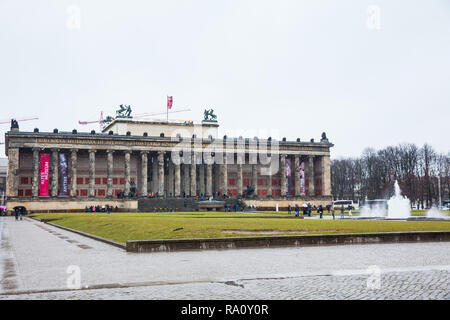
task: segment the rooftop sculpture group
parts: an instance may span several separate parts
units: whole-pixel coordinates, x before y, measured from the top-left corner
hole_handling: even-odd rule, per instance
[[[212,109],[208,109],[210,110],[205,110],[204,113],[204,121],[217,121],[217,117],[214,113],[214,110]]]
[[[126,106],[127,105],[120,105],[118,110],[116,112],[116,117],[119,118],[132,118],[131,114],[132,110],[130,105]]]

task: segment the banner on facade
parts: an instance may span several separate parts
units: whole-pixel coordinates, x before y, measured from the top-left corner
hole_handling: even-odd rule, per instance
[[[286,194],[289,195],[291,194],[291,159],[287,158],[285,163],[286,167],[286,182],[285,180],[286,188]]]
[[[68,194],[68,165],[67,158],[66,154],[60,152],[59,157],[59,195],[62,196],[67,196]]]
[[[305,164],[303,160],[300,165],[300,194],[301,196],[305,196],[306,195],[305,182],[305,172],[304,170]]]
[[[50,155],[48,154],[41,154],[40,157],[40,191],[39,193],[40,197],[48,197],[49,195],[49,165]]]

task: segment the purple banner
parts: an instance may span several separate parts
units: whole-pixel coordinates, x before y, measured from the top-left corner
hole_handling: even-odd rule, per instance
[[[291,159],[287,158],[289,159],[286,159],[286,182],[285,180],[286,188],[286,194],[289,195],[292,193],[291,188]]]
[[[306,195],[305,184],[305,173],[304,169],[305,165],[303,160],[300,165],[300,194],[301,196],[305,196]]]
[[[62,196],[67,196],[68,194],[68,167],[67,158],[66,154],[60,152],[59,157],[59,195]]]

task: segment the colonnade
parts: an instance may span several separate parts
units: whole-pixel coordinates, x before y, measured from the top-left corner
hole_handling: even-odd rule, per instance
[[[113,198],[113,189],[114,157],[124,156],[123,178],[125,182],[123,188],[125,195],[129,193],[130,189],[131,167],[131,155],[139,159],[140,166],[138,166],[139,183],[137,187],[138,196],[145,197],[150,190],[159,196],[168,195],[166,189],[175,197],[199,195],[199,190],[206,196],[228,193],[229,187],[229,157],[224,156],[222,163],[215,163],[214,159],[208,162],[198,161],[203,155],[192,152],[187,162],[180,159],[176,161],[171,159],[170,152],[164,151],[132,151],[104,150],[88,149],[88,156],[89,162],[88,168],[89,182],[88,197],[95,197],[96,156],[99,152],[106,153],[106,197]],[[295,196],[301,196],[301,175],[303,171],[309,183],[306,187],[309,196],[317,195],[315,187],[318,180],[322,195],[331,195],[330,176],[330,155],[304,155],[279,153],[279,170],[261,175],[262,164],[251,164],[251,179],[257,195],[258,193],[258,177],[267,177],[267,184],[265,188],[268,197],[272,196],[272,182],[274,175],[280,172],[281,180],[281,197],[287,197],[287,187],[286,183],[287,173],[286,159],[290,159],[291,164],[290,168],[293,181]],[[58,169],[58,153],[63,152],[70,155],[68,173],[71,178],[69,188],[71,197],[77,197],[77,182],[79,149],[56,149],[50,149],[50,165],[53,169],[50,190],[51,197],[57,197],[59,188]],[[19,161],[19,148],[17,152],[9,148],[9,169],[7,195],[11,197],[17,196]],[[39,194],[40,168],[40,148],[32,148],[32,197],[38,198]],[[245,155],[235,153],[233,156],[236,161],[236,170],[231,173],[236,176],[236,187],[238,196],[243,195],[244,184],[243,167],[245,163]],[[300,170],[302,161],[304,165],[304,171]],[[153,177],[150,182],[149,171]],[[196,180],[200,181],[198,186]]]

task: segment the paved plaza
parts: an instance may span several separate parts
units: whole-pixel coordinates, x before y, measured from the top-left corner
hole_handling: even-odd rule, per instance
[[[121,249],[27,218],[23,221],[15,221],[13,217],[0,217],[0,299],[315,299],[450,299],[450,243],[379,244],[266,249],[217,250],[167,253],[128,253]],[[74,265],[79,270],[82,290],[68,289]]]

